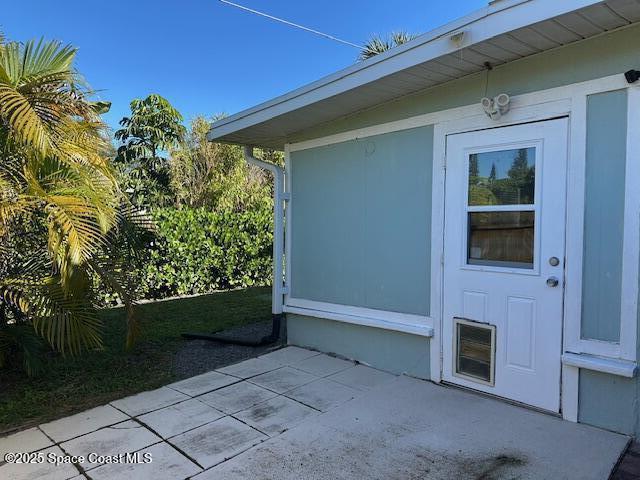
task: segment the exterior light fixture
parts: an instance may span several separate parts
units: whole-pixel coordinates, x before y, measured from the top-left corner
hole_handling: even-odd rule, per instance
[[[486,97],[481,100],[481,105],[483,109],[487,116],[493,120],[497,121],[504,115],[509,112],[510,108],[510,104],[511,100],[509,94],[503,93],[495,97],[491,99],[491,98]]]

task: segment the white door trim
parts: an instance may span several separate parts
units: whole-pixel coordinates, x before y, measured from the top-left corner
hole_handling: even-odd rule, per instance
[[[540,121],[571,114],[571,101],[567,99],[560,99],[542,104],[538,103],[539,98],[533,99],[535,103],[528,105],[521,104],[499,122],[492,121],[484,114],[472,117],[453,120],[435,124],[434,129],[433,179],[432,196],[432,232],[441,232],[441,235],[434,235],[432,239],[432,247],[431,310],[434,332],[431,351],[431,379],[436,382],[442,381],[442,312],[444,269],[444,218],[446,167],[446,142],[449,135],[477,130],[514,125],[534,121]]]
[[[568,116],[550,120],[482,130],[447,136],[447,156],[445,214],[445,250],[442,346],[443,350],[443,380],[556,413],[560,412],[560,399],[564,281],[564,263],[554,264],[546,261],[553,257],[563,258],[565,247],[565,213]],[[522,250],[532,256],[518,269],[512,264],[473,264],[468,244],[469,212],[528,212],[535,215],[534,226]],[[488,152],[491,156],[477,162],[479,175],[489,176],[489,158],[510,164],[512,157],[508,160],[496,153],[510,151],[513,156],[525,148],[530,150],[525,158],[529,165],[535,165],[535,196],[519,204],[476,206],[471,202],[469,170],[471,154]],[[492,372],[495,376],[495,382],[484,383],[465,375],[457,369],[456,321],[459,317],[490,325],[494,335]],[[498,165],[499,178],[508,178],[505,167]],[[549,288],[547,279],[556,276],[557,288]]]
[[[623,273],[623,312],[621,320],[621,344],[580,339],[584,200],[584,174],[586,139],[587,95],[627,88],[629,103],[627,158],[627,175],[636,175],[626,178],[636,178],[640,173],[640,143],[632,133],[640,130],[640,86],[629,86],[620,74],[591,81],[515,97],[513,110],[498,122],[492,121],[483,115],[442,121],[434,125],[432,212],[432,232],[442,232],[432,238],[431,316],[433,320],[434,334],[431,345],[431,378],[435,383],[442,380],[442,326],[444,227],[445,176],[446,170],[446,137],[452,134],[542,120],[569,115],[568,176],[566,238],[565,302],[563,328],[563,351],[603,356],[635,362],[638,303],[638,251],[640,247],[640,220],[637,213],[640,208],[640,188],[636,182],[627,182],[625,205],[625,228],[624,251],[633,260]],[[578,417],[578,397],[579,367],[563,362],[562,369],[561,402],[563,418],[576,422]]]

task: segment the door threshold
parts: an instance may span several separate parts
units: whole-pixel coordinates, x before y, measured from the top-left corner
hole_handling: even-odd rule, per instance
[[[439,385],[446,387],[460,390],[480,396],[492,399],[515,406],[562,419],[562,414],[559,412],[550,411],[545,409],[504,397],[477,390],[464,386],[443,380],[440,381]]]

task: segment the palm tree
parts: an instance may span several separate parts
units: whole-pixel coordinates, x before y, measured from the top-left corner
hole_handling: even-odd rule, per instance
[[[378,35],[372,36],[365,44],[359,56],[358,60],[363,61],[385,52],[394,47],[404,44],[417,37],[417,35],[408,33],[403,31],[399,31],[397,32],[392,32],[388,38],[384,38]]]
[[[30,326],[57,351],[75,354],[85,349],[101,347],[101,325],[97,317],[92,285],[96,276],[116,291],[128,306],[131,327],[127,338],[130,344],[135,332],[130,299],[121,277],[124,270],[116,266],[112,252],[115,236],[125,219],[122,212],[123,198],[109,161],[103,154],[109,146],[100,114],[109,108],[109,103],[90,101],[90,92],[73,67],[76,50],[69,46],[43,40],[36,42],[0,42],[0,257],[19,259],[0,273],[0,367],[15,350],[21,350],[27,371],[33,370],[35,363],[24,339],[24,326]],[[17,249],[27,237],[34,239],[28,252]]]

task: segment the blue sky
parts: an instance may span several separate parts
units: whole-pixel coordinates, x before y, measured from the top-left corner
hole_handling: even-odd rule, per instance
[[[118,0],[94,1],[67,0],[63,3],[46,0],[22,0],[18,2],[4,2],[0,19],[0,28],[9,39],[16,40],[44,37],[70,43],[79,48],[76,64],[91,86],[100,92],[100,98],[113,102],[112,111],[104,118],[115,128],[119,119],[128,113],[130,99],[156,93],[163,95],[183,113],[187,121],[199,114],[234,113],[310,82],[354,63],[358,53],[356,49],[243,12],[214,0]],[[282,0],[234,0],[239,3],[325,32],[358,44],[363,43],[372,34],[402,29],[414,33],[422,33],[486,5],[489,0],[373,0],[328,0],[304,1]]]

